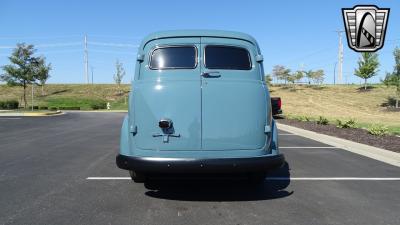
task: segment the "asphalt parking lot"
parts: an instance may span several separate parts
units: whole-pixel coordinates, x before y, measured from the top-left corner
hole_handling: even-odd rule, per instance
[[[400,224],[400,180],[385,180],[385,178],[400,178],[400,168],[285,132],[280,132],[280,150],[285,154],[287,163],[284,167],[271,173],[263,185],[254,185],[239,177],[203,177],[195,179],[167,179],[159,178],[145,184],[135,184],[128,179],[128,173],[115,167],[115,158],[119,144],[119,132],[124,113],[69,113],[61,116],[12,118],[0,117],[0,224],[308,224]]]

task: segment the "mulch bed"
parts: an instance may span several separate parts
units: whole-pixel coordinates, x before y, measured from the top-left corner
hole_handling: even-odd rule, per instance
[[[339,128],[334,125],[320,125],[315,122],[306,122],[281,118],[276,118],[278,122],[284,124],[324,134],[341,138],[360,143],[396,152],[400,152],[400,137],[395,136],[391,135],[380,136],[376,136],[369,134],[367,130],[355,128]]]

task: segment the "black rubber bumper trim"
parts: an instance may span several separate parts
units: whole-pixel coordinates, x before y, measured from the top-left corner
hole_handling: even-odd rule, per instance
[[[196,173],[219,173],[242,172],[263,172],[280,167],[284,164],[285,160],[284,155],[280,154],[272,156],[268,156],[244,158],[235,158],[197,159],[175,158],[164,158],[142,157],[127,156],[119,154],[116,158],[116,163],[119,168],[129,170],[152,173]]]

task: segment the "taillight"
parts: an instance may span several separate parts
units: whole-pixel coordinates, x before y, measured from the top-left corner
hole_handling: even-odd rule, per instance
[[[278,107],[280,110],[282,103],[280,97],[278,100]]]

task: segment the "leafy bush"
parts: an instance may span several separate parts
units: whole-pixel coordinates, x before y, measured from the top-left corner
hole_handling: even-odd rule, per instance
[[[377,124],[378,125],[373,125],[368,128],[368,133],[373,134],[371,135],[381,136],[386,135],[388,132],[388,128],[385,126]]]
[[[50,107],[49,109],[52,111],[56,111],[57,109],[57,107]]]
[[[0,109],[18,109],[19,104],[17,100],[9,100],[5,101],[0,101]]]
[[[48,107],[46,106],[39,106],[39,109],[42,110],[48,110]]]
[[[382,107],[395,107],[396,105],[396,98],[391,96],[389,96],[388,98],[387,96],[387,101],[381,104]]]
[[[95,110],[102,109],[106,109],[106,102],[95,102],[97,103],[92,103],[91,106],[92,109]]]
[[[356,123],[354,119],[349,119],[351,120],[347,120],[343,122],[341,120],[337,120],[337,127],[340,128],[356,128]]]
[[[326,118],[322,116],[321,115],[317,121],[317,124],[322,125],[328,125],[329,124],[329,120]]]

